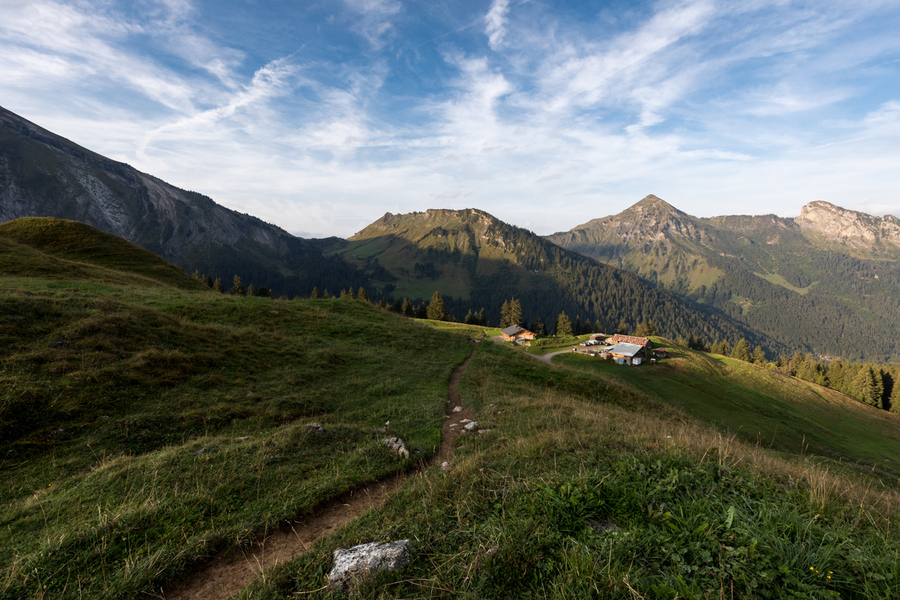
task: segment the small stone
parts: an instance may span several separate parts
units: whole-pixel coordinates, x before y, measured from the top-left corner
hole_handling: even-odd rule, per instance
[[[405,459],[408,459],[410,455],[408,450],[403,440],[397,437],[390,437],[392,438],[387,438],[383,441],[386,446],[395,452],[401,457]]]
[[[454,428],[458,426],[458,423],[450,423],[449,426],[450,428]]]
[[[324,429],[320,424],[316,423],[311,423],[306,426],[310,429],[313,430],[314,434],[322,436],[326,433]]]
[[[207,452],[207,448],[202,448],[192,453],[195,455],[201,455]]]
[[[614,523],[610,521],[604,520],[588,519],[587,523],[594,531],[598,533],[605,532],[617,532],[621,529]]]
[[[453,413],[457,413],[462,411],[464,410],[463,407],[459,406],[455,406],[452,411]]]
[[[481,435],[486,434],[492,431],[491,429],[482,429],[477,432]]]
[[[450,470],[450,463],[446,461],[445,461],[441,463],[440,468],[441,471],[445,472]]]
[[[409,539],[390,543],[370,543],[358,545],[348,549],[339,548],[333,551],[334,563],[328,576],[329,587],[336,590],[342,588],[346,590],[352,587],[354,583],[363,578],[370,573],[381,571],[399,571],[408,565],[410,560]]]
[[[469,423],[472,421],[469,419],[465,418],[460,420],[461,423]]]
[[[388,431],[388,427],[385,427],[387,426],[376,429],[376,434],[381,435],[386,435]]]
[[[465,425],[465,429],[469,431],[473,431],[477,429],[478,427],[478,423],[473,421],[471,422],[470,422]]]

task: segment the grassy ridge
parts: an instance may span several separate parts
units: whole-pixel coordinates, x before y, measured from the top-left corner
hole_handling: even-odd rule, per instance
[[[547,366],[521,353],[484,343],[462,379],[461,395],[490,433],[463,436],[452,471],[445,473],[432,469],[413,479],[386,505],[371,512],[315,546],[312,551],[242,592],[241,598],[339,597],[322,588],[332,549],[367,541],[410,538],[413,545],[412,563],[404,572],[373,577],[352,596],[363,598],[453,597],[636,598],[852,598],[895,597],[900,591],[900,545],[892,528],[900,503],[897,493],[833,473],[828,465],[806,459],[788,461],[763,448],[738,442],[615,379]]]
[[[870,407],[837,391],[737,360],[678,347],[672,357],[651,368],[624,368],[609,361],[577,355],[563,355],[554,360],[575,369],[596,373],[621,381],[680,409],[697,418],[734,434],[749,442],[757,442],[777,450],[794,454],[810,453],[842,462],[858,471],[871,472],[894,482],[900,477],[900,420],[894,415]]]
[[[258,298],[235,298],[165,286],[127,271],[98,284],[96,264],[85,263],[86,280],[7,276],[0,278],[0,440],[0,544],[8,550],[0,561],[0,594],[4,597],[132,597],[179,576],[208,554],[250,543],[256,530],[278,524],[354,486],[406,468],[438,447],[448,375],[469,353],[468,344],[361,303],[341,301],[279,302]],[[402,435],[414,456],[406,462],[387,452],[374,430],[390,420],[390,435]],[[54,258],[16,246],[20,258],[54,269]],[[314,420],[324,425],[328,435],[319,437],[305,425]]]
[[[0,274],[75,280],[89,280],[116,283],[130,283],[140,285],[161,285],[185,289],[203,289],[203,285],[187,275],[184,271],[149,252],[120,238],[79,222],[52,218],[21,218],[0,225]]]

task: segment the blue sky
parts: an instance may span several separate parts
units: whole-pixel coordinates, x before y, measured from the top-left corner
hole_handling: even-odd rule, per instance
[[[818,199],[874,214],[900,214],[900,5],[896,0],[795,2],[790,0],[631,2],[337,0],[320,2],[284,0],[1,0],[0,11],[0,105],[93,150],[303,236],[350,235],[384,214],[436,208],[479,207],[506,221],[546,235],[622,210],[651,192],[694,216],[773,213],[795,217],[803,204]]]

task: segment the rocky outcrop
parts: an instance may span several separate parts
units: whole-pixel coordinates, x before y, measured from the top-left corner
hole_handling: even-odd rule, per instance
[[[407,459],[409,458],[410,454],[403,440],[397,437],[392,437],[383,440],[384,445],[388,447],[392,451],[402,458]]]
[[[801,215],[793,220],[802,230],[820,235],[826,240],[845,245],[858,250],[875,250],[887,248],[900,250],[900,219],[891,215],[880,217],[842,208],[823,201],[814,201],[801,208]]]
[[[409,540],[401,540],[393,543],[380,543],[374,542],[355,546],[349,549],[339,548],[334,551],[334,564],[328,576],[329,587],[333,589],[349,589],[358,581],[371,573],[381,571],[397,571],[406,567],[410,562]]]

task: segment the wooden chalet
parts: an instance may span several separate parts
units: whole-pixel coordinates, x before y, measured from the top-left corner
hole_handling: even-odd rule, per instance
[[[517,325],[513,325],[502,330],[501,329],[501,334],[504,340],[508,341],[523,340],[535,340],[536,334],[524,328]]]
[[[615,334],[607,340],[610,343],[616,344],[621,342],[623,343],[639,345],[644,347],[648,351],[652,349],[652,344],[649,338],[639,337],[619,334]]]

